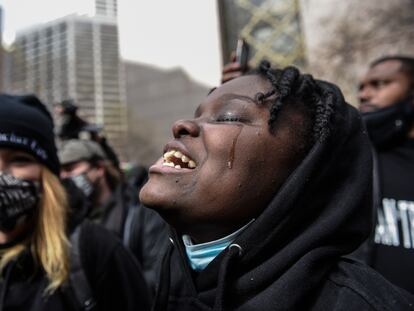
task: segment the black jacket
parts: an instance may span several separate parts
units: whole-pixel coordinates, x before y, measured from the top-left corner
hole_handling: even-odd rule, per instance
[[[154,211],[140,204],[130,209],[129,216],[128,226],[125,231],[129,235],[124,237],[124,241],[129,250],[134,254],[141,266],[144,276],[152,295],[155,291],[155,285],[158,279],[159,269],[162,251],[168,246],[169,240],[169,227],[161,217]]]
[[[90,285],[94,299],[97,303],[97,310],[149,310],[149,305],[148,291],[139,267],[134,259],[123,247],[120,241],[100,227],[89,223],[84,223],[82,227],[80,247],[81,262]],[[22,253],[17,260],[10,263],[3,272],[3,278],[0,284],[0,310],[51,311],[64,311],[80,310],[76,299],[69,283],[63,286],[49,296],[44,296],[44,291],[47,285],[47,281],[44,271],[36,270],[29,251]]]
[[[122,238],[124,234],[124,230],[125,222],[129,209],[133,206],[131,195],[127,184],[121,183],[116,187],[111,195],[106,202],[105,202],[100,206],[91,208],[89,213],[87,216],[88,219],[99,224],[111,232],[115,234],[120,238]]]
[[[336,87],[319,81],[335,99],[334,114],[328,123],[329,133],[317,141],[304,160],[285,182],[263,213],[237,237],[233,244],[216,257],[203,271],[196,273],[189,268],[180,232],[175,232],[172,236],[174,243],[169,246],[163,258],[162,271],[154,310],[258,310],[262,311],[289,310],[410,310],[414,299],[407,293],[396,288],[369,267],[346,257],[364,241],[371,231],[372,223],[371,155],[368,140],[357,111],[345,103],[340,92]]]

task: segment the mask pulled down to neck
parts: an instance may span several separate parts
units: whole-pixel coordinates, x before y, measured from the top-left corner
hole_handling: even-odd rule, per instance
[[[361,114],[371,141],[377,149],[384,149],[392,146],[407,138],[408,133],[413,125],[414,115],[413,97],[410,97],[405,100],[388,107],[371,112]]]
[[[13,230],[16,226],[17,221],[25,216],[30,216],[37,208],[40,197],[40,188],[39,183],[32,181],[24,180],[3,172],[0,172],[0,230],[7,232]]]

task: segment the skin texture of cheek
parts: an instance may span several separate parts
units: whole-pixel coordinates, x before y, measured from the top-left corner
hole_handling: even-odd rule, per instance
[[[401,87],[401,85],[397,85],[395,82],[393,85],[389,86],[389,88],[380,92],[378,98],[379,105],[382,109],[383,108],[390,106],[405,99],[408,95],[408,91]]]

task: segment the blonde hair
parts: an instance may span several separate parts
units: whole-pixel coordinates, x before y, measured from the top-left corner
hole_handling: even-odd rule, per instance
[[[50,172],[47,168],[43,167],[42,172],[42,197],[40,201],[33,235],[30,240],[30,246],[33,258],[45,272],[49,281],[48,286],[45,291],[46,294],[51,294],[66,281],[69,275],[69,242],[66,233],[67,200],[65,191],[57,176]],[[0,269],[4,268],[8,262],[20,254],[25,248],[25,244],[19,244],[5,251],[0,261]]]

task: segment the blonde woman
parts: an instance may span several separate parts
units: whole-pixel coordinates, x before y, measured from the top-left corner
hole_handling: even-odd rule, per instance
[[[0,95],[0,268],[1,272],[0,287],[0,310],[54,310],[146,310],[149,304],[146,285],[143,280],[140,269],[130,255],[112,235],[93,224],[85,223],[78,225],[72,238],[68,238],[67,221],[67,200],[64,188],[58,179],[59,167],[54,140],[52,119],[43,104],[35,96],[22,96]]]

